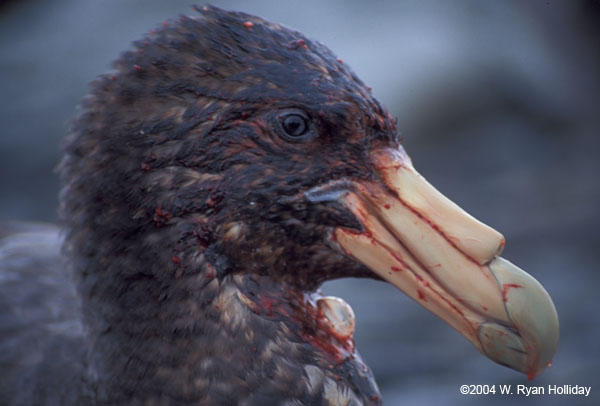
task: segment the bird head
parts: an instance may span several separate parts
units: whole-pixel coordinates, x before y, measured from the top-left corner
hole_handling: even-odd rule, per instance
[[[113,72],[97,79],[67,142],[62,167],[63,187],[61,213],[68,231],[68,249],[81,271],[81,287],[87,294],[101,298],[124,290],[122,280],[153,279],[167,285],[183,279],[201,277],[196,288],[231,275],[256,275],[304,291],[315,291],[324,281],[348,276],[381,279],[392,284],[454,327],[487,357],[533,376],[543,370],[554,353],[558,336],[557,316],[547,293],[532,277],[498,256],[504,245],[503,237],[447,200],[417,173],[401,144],[394,120],[350,68],[327,48],[297,32],[252,16],[205,7],[195,16],[167,22],[118,59]],[[91,262],[102,271],[91,271]]]

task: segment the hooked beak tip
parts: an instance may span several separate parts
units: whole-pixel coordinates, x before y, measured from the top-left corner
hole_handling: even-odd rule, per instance
[[[555,307],[548,293],[536,279],[505,259],[501,258],[495,258],[488,267],[496,279],[502,293],[507,315],[515,328],[509,328],[493,323],[485,323],[480,326],[479,335],[485,354],[495,361],[525,373],[532,379],[540,373],[550,364],[558,345],[559,333],[559,323]]]

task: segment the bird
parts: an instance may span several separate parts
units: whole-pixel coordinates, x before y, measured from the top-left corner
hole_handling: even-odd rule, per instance
[[[58,169],[61,183],[58,227],[29,224],[4,224],[0,235],[1,363],[0,404],[115,405],[379,405],[383,402],[373,374],[360,356],[353,339],[355,319],[351,306],[341,298],[324,296],[319,287],[326,281],[349,277],[376,279],[393,285],[452,326],[489,359],[534,377],[550,363],[558,342],[558,319],[549,295],[533,277],[499,256],[506,242],[500,233],[475,219],[438,192],[415,169],[401,142],[395,119],[344,61],[323,45],[294,30],[249,14],[209,6],[193,8],[195,13],[164,22],[119,57],[110,71],[95,80],[70,128]]]

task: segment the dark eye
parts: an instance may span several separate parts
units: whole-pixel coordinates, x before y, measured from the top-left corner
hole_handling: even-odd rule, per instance
[[[306,114],[302,110],[292,109],[294,110],[284,112],[277,117],[278,124],[281,131],[279,131],[286,140],[293,142],[305,141],[314,137],[317,133],[315,125],[310,120]]]
[[[293,137],[299,137],[303,136],[306,132],[308,128],[305,118],[299,115],[295,114],[289,114],[283,118],[281,124],[284,131],[288,136]]]

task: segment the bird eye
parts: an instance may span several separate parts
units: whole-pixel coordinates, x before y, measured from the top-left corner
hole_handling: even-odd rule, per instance
[[[302,141],[312,138],[316,133],[316,129],[304,112],[297,110],[292,110],[279,115],[278,120],[280,131],[283,137],[289,141],[295,142]]]
[[[305,134],[308,126],[305,120],[302,116],[295,114],[291,114],[284,117],[281,124],[283,129],[288,136],[293,137],[299,137]]]

